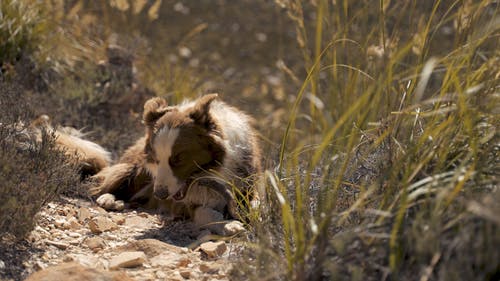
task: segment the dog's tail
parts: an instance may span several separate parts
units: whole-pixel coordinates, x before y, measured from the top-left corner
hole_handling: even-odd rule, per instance
[[[136,169],[135,165],[127,163],[121,163],[103,168],[100,172],[90,178],[93,183],[89,190],[90,194],[93,196],[98,196],[106,193],[110,193],[115,194],[121,189],[125,188],[130,185],[133,181],[136,174]]]
[[[134,164],[128,163],[120,163],[107,167],[106,167],[97,174],[91,178],[91,184],[89,190],[90,195],[95,196],[99,196],[106,193],[111,193],[118,199],[127,201],[131,200],[138,201],[144,199],[141,197],[148,196],[145,194],[152,182],[152,178],[146,170]]]

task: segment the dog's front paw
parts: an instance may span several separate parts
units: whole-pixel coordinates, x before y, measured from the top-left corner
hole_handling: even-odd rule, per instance
[[[124,201],[122,200],[116,200],[116,197],[112,194],[108,193],[106,193],[98,197],[96,201],[99,206],[107,210],[120,211],[124,209]]]
[[[223,232],[224,236],[232,236],[245,231],[245,228],[243,224],[239,221],[234,220],[229,222],[228,222],[224,225]]]

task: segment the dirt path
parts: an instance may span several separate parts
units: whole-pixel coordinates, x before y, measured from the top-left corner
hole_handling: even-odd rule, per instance
[[[230,258],[236,255],[240,247],[236,241],[196,243],[203,240],[204,232],[196,229],[188,222],[175,220],[146,212],[134,210],[127,210],[123,212],[108,212],[86,200],[80,199],[64,198],[62,202],[50,203],[40,213],[37,225],[28,238],[34,249],[23,264],[25,271],[23,275],[41,270],[45,274],[53,274],[53,268],[61,274],[61,265],[78,266],[66,272],[68,280],[81,280],[90,267],[103,276],[109,274],[124,273],[133,280],[228,280],[228,273],[231,268]],[[46,280],[39,274],[34,280]],[[59,274],[56,278],[63,278]]]

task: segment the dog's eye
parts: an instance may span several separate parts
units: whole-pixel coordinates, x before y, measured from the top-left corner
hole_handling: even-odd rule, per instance
[[[184,158],[182,153],[180,153],[175,155],[171,157],[170,156],[169,162],[170,166],[175,167],[181,165]]]

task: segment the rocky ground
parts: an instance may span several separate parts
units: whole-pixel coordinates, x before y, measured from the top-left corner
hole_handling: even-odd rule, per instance
[[[202,280],[228,280],[228,273],[231,269],[231,260],[235,258],[242,246],[237,238],[221,240],[207,241],[214,237],[205,231],[196,229],[191,223],[140,210],[126,210],[122,212],[108,212],[89,201],[82,199],[64,198],[58,202],[49,203],[40,213],[37,225],[25,241],[3,249],[4,254],[0,256],[0,270],[5,280],[21,280],[30,275],[27,280]]]

